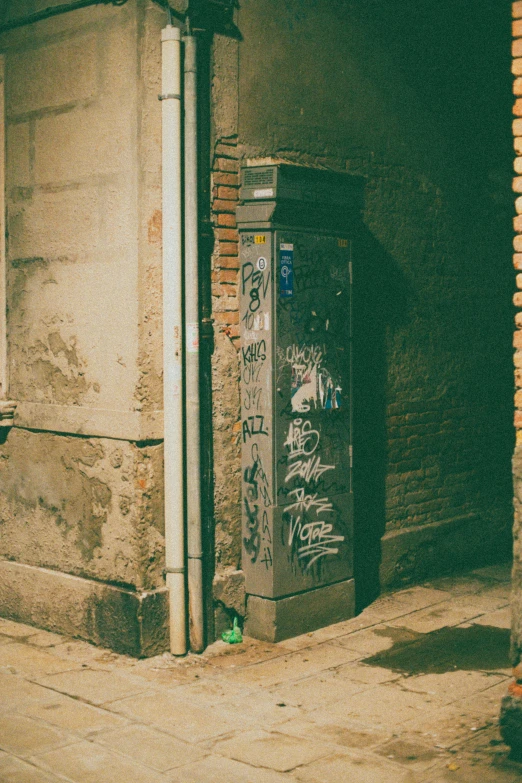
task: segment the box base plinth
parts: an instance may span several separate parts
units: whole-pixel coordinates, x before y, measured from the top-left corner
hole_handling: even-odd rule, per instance
[[[245,626],[245,633],[254,638],[270,642],[277,642],[339,622],[352,618],[355,614],[355,588],[353,578],[330,585],[324,586],[298,594],[277,599],[271,599],[253,595],[247,595],[247,616]]]

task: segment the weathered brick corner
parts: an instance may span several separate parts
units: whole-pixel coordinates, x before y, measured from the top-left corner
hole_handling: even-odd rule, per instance
[[[239,264],[238,245],[238,235],[236,225],[236,208],[239,197],[239,155],[237,145],[237,136],[220,138],[216,143],[212,168],[212,213],[215,235],[215,244],[212,268],[212,291],[214,320],[218,328],[229,336],[238,348],[239,336],[238,281]]]

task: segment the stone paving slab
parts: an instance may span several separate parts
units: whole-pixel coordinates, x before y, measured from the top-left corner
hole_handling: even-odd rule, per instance
[[[61,694],[50,691],[46,703],[32,703],[24,708],[20,708],[26,716],[32,717],[51,725],[71,731],[78,735],[85,736],[107,729],[116,728],[127,725],[128,721],[122,717]]]
[[[135,695],[146,690],[149,684],[131,676],[124,676],[101,670],[79,669],[73,671],[69,671],[39,679],[37,683],[52,689],[84,700],[93,704],[98,705],[128,696]]]
[[[159,772],[164,772],[201,759],[208,754],[201,748],[183,742],[169,735],[147,726],[139,725],[132,725],[127,727],[99,733],[94,740],[109,749],[125,755]]]
[[[72,664],[67,661],[59,659],[45,651],[17,642],[0,646],[0,668],[7,667],[10,671],[31,677],[54,673],[61,672],[74,668],[78,668],[77,664]]]
[[[0,718],[0,749],[25,758],[38,752],[65,745],[75,741],[74,737],[58,729],[42,724],[36,720],[20,715],[13,714]]]
[[[396,600],[406,604],[409,612],[414,611],[443,602],[443,601],[454,600],[454,597],[450,592],[425,586],[413,586],[388,595]],[[384,599],[379,598],[371,605],[373,609],[379,607],[379,602]]]
[[[423,778],[419,783],[479,783],[480,777],[476,766],[472,765],[461,765],[455,763],[447,765],[445,769],[437,771]],[[482,779],[483,783],[519,783],[521,778],[519,772],[500,769],[489,769],[487,779]]]
[[[11,756],[5,764],[0,764],[0,780],[4,783],[63,783],[64,777],[59,778],[52,774],[43,771],[32,764],[15,757]]]
[[[214,753],[232,758],[255,767],[266,767],[281,772],[285,772],[331,754],[331,748],[327,744],[296,736],[292,736],[278,732],[257,731],[244,733],[234,738],[217,742],[214,747]]]
[[[52,698],[52,695],[47,689],[8,671],[0,669],[0,714],[23,708],[26,704],[42,703]]]
[[[40,633],[40,629],[4,618],[0,618],[0,634],[4,634],[10,637],[22,637],[26,638],[34,634]]]
[[[485,589],[491,588],[499,583],[490,579],[482,578],[475,574],[464,574],[466,575],[448,576],[430,580],[429,586],[450,593],[452,597],[469,594],[476,594]]]
[[[401,688],[420,694],[425,694],[430,697],[435,697],[440,704],[448,704],[484,691],[499,683],[507,682],[507,678],[499,675],[473,671],[462,671],[458,670],[439,674],[418,675],[401,679]]]
[[[342,781],[348,783],[417,783],[417,779],[412,771],[402,769],[397,765],[374,759],[366,753],[351,753],[344,751],[340,751],[325,759],[320,760],[296,770],[293,775],[295,780],[305,783],[338,783]]]
[[[349,649],[360,652],[361,655],[370,656],[391,648],[397,643],[406,644],[418,640],[421,634],[402,628],[397,628],[393,626],[382,624],[351,634],[340,636],[335,639],[335,644],[340,644]]]
[[[459,625],[467,621],[475,620],[485,611],[474,605],[472,597],[466,597],[468,601],[464,604],[441,604],[404,616],[389,620],[388,624],[393,627],[405,628],[418,633],[427,634],[446,627]]]
[[[394,738],[389,741],[372,750],[375,754],[391,760],[417,772],[428,770],[438,763],[451,760],[451,755],[446,752],[427,743],[417,742],[398,738]]]
[[[169,783],[293,783],[293,779],[287,774],[264,768],[255,768],[236,760],[223,757],[209,756],[203,760],[193,764],[189,764],[169,775]]]
[[[31,761],[45,771],[51,772],[57,775],[61,775],[75,783],[165,783],[166,777],[139,763],[135,760],[128,759],[91,742],[83,741],[69,746],[33,757]]]
[[[481,577],[498,581],[509,583],[511,578],[511,574],[512,566],[510,562],[503,563],[476,569],[472,573]]]
[[[278,725],[278,731],[295,736],[314,739],[340,747],[353,749],[372,748],[386,743],[393,738],[392,731],[381,730],[375,727],[362,724],[349,719],[345,720],[343,726],[336,723],[334,718],[325,711],[322,722],[317,714],[287,721]]]
[[[278,646],[291,650],[296,650],[333,640],[341,636],[346,636],[382,623],[389,619],[405,616],[420,609],[447,601],[451,598],[451,594],[442,590],[418,587],[391,594],[387,594],[379,598],[356,617],[279,643]]]
[[[29,644],[44,648],[53,647],[65,643],[65,639],[58,634],[45,631],[39,631],[28,638]]]
[[[505,607],[496,611],[485,614],[479,617],[474,620],[475,624],[482,625],[486,625],[499,628],[510,629],[511,627],[511,611],[509,607]]]
[[[361,661],[357,661],[338,668],[336,671],[338,677],[347,679],[354,682],[369,685],[376,685],[400,679],[401,675],[392,669],[372,665],[368,665]]]
[[[232,712],[240,713],[243,726],[261,726],[265,728],[272,728],[292,717],[299,717],[305,713],[300,704],[293,704],[289,701],[285,701],[278,693],[271,693],[267,689],[251,694],[241,701],[233,700],[222,705]]]
[[[335,702],[310,713],[309,717],[314,720],[317,712],[317,720],[333,719],[341,726],[346,719],[357,721],[382,728],[390,724],[390,716],[393,715],[393,725],[397,727],[404,722],[414,720],[420,715],[425,713],[427,709],[441,706],[441,702],[434,696],[407,691],[394,683],[386,683],[376,687],[356,694],[348,700]]]
[[[8,636],[0,635],[0,645],[8,644],[12,643],[13,639],[12,638]]]
[[[241,710],[236,707],[213,704],[210,698],[206,707],[195,705],[188,702],[175,699],[172,692],[155,692],[150,691],[137,696],[108,704],[107,708],[138,721],[159,727],[181,740],[194,743],[202,742],[245,727],[245,723],[252,725],[241,715]]]
[[[407,722],[403,727],[404,736],[410,735],[423,736],[430,739],[434,745],[450,748],[458,747],[467,741],[473,738],[474,733],[481,731],[497,724],[501,700],[507,690],[507,682],[503,682],[465,699],[461,699],[443,707],[423,714]]]
[[[291,680],[295,680],[317,672],[343,665],[360,657],[357,653],[328,642],[317,646],[281,656],[255,665],[233,670],[227,670],[224,675],[231,677],[233,681],[255,686],[267,687]]]
[[[202,680],[198,679],[192,682],[180,685],[176,685],[168,689],[174,700],[179,700],[204,707],[208,705],[210,699],[213,704],[222,704],[232,702],[239,702],[244,703],[252,693],[252,689],[245,686],[235,684],[229,680],[212,678],[209,677]]]
[[[392,594],[388,594],[377,599],[377,601],[356,617],[303,635],[279,642],[278,646],[295,651],[324,642],[338,639],[375,625],[379,625],[387,618],[401,616],[434,604],[449,600],[452,596],[448,591],[423,587],[416,587]]]
[[[139,660],[6,620],[0,620],[0,783],[320,783],[522,783],[522,765],[511,762],[498,734],[498,712],[509,681],[507,620],[510,570],[503,566],[438,580],[381,597],[356,618],[275,645],[248,639],[234,648],[217,641],[202,655],[176,659],[167,653],[148,660]],[[466,655],[468,640],[474,640],[473,655]],[[501,646],[506,643],[505,664]]]
[[[348,700],[355,694],[365,690],[368,686],[364,683],[342,678],[337,671],[328,671],[317,675],[285,684],[280,684],[269,690],[275,700],[279,703],[296,707],[302,707],[306,710],[312,710],[321,705],[342,699]]]
[[[212,649],[207,652],[208,662],[214,667],[221,669],[233,668],[239,666],[245,666],[251,663],[258,663],[262,660],[266,660],[281,656],[283,651],[275,644],[263,643],[262,645],[256,644],[254,640],[246,638],[242,645],[230,645],[226,644],[222,641],[218,641],[212,645]]]

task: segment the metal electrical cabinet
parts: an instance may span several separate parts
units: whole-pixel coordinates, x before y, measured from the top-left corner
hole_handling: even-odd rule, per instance
[[[243,566],[248,597],[247,629],[251,635],[275,641],[354,615],[353,568],[353,543],[351,336],[352,237],[361,208],[361,181],[346,175],[282,164],[243,168],[238,219],[240,239],[242,462],[242,518]]]

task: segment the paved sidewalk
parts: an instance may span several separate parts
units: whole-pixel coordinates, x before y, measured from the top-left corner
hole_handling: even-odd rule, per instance
[[[177,660],[167,654],[140,662],[84,643],[0,619],[0,782],[5,783],[168,783],[478,783],[511,783],[522,780],[522,766],[510,761],[498,734],[497,716],[511,674],[508,665],[509,623],[509,568],[491,567],[384,596],[356,618],[276,645],[247,640],[241,645],[214,644],[204,655]]]

